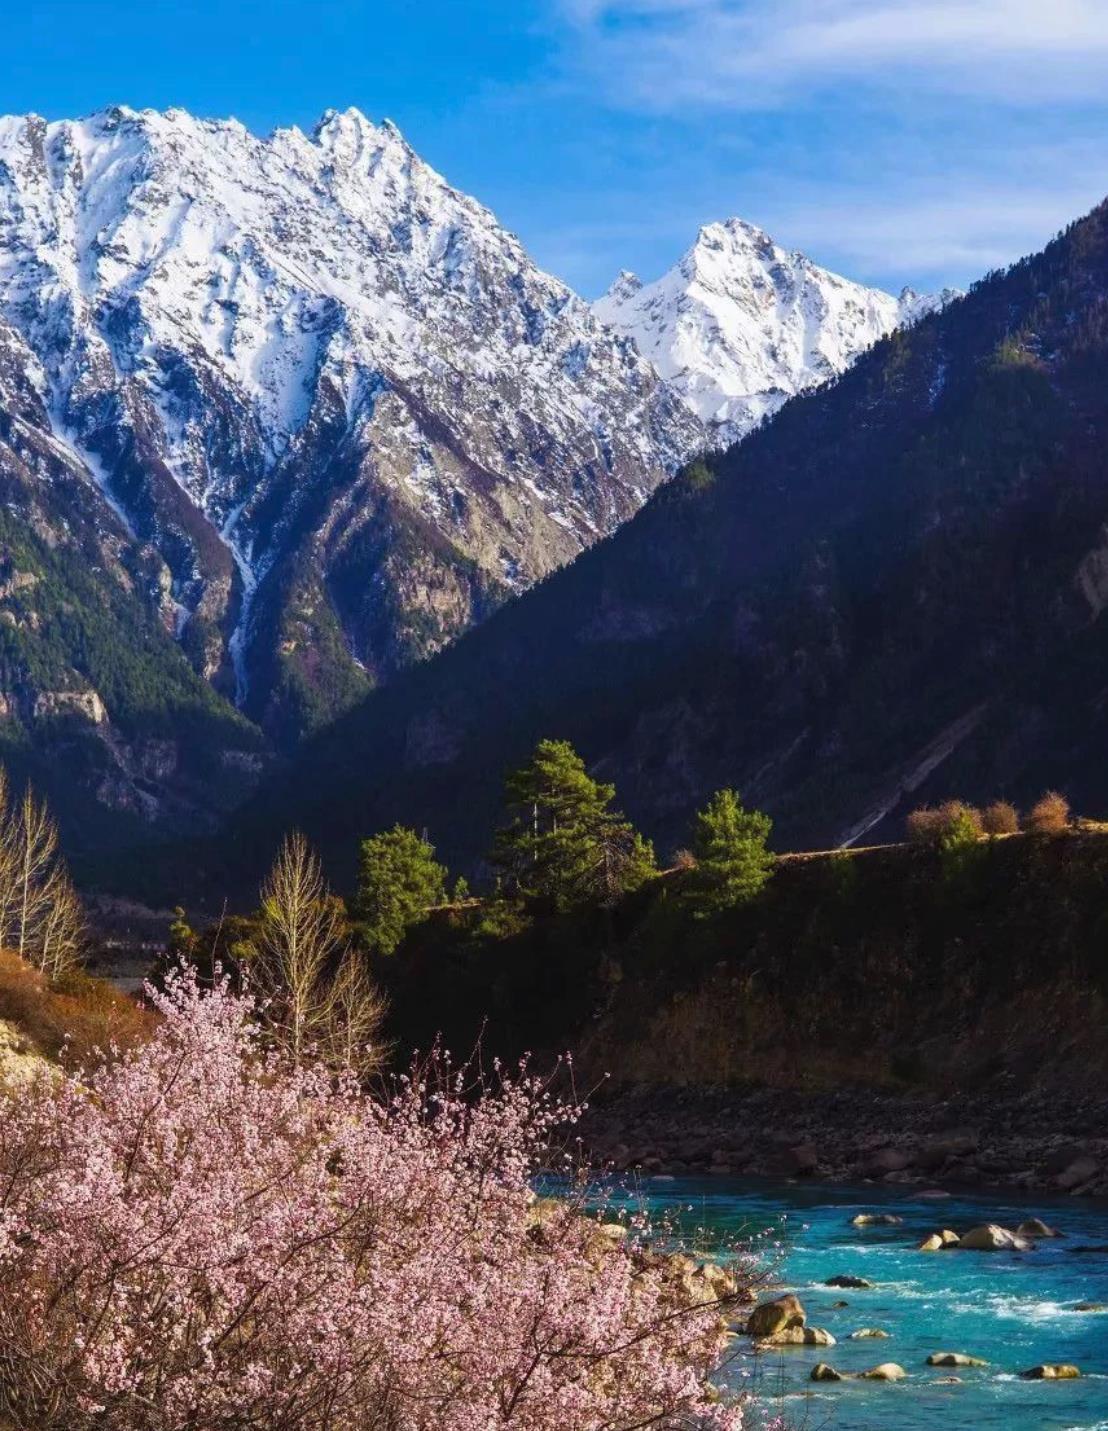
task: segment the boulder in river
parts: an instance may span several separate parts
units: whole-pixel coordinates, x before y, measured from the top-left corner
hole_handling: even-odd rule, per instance
[[[907,1375],[906,1370],[897,1363],[887,1362],[858,1373],[858,1379],[885,1381],[889,1382],[903,1380]]]
[[[1077,1366],[1070,1364],[1042,1364],[1019,1373],[1023,1379],[1034,1380],[1075,1379],[1080,1378],[1082,1374]]]
[[[990,1223],[973,1228],[962,1236],[958,1245],[958,1250],[981,1251],[1031,1251],[1031,1243],[1010,1230],[999,1225]]]
[[[920,1244],[918,1250],[925,1251],[934,1251],[941,1250],[958,1245],[961,1240],[957,1234],[947,1228],[932,1234]]]
[[[866,1279],[861,1277],[848,1274],[838,1274],[826,1280],[824,1286],[848,1289],[872,1289],[874,1284]]]
[[[802,1328],[806,1320],[806,1313],[798,1298],[790,1293],[770,1301],[761,1303],[752,1309],[746,1327],[747,1335],[758,1338],[767,1338],[790,1328]]]
[[[843,1380],[844,1376],[827,1363],[816,1363],[809,1376],[812,1381],[825,1381],[830,1382]]]
[[[884,1213],[860,1213],[852,1219],[852,1225],[859,1227],[882,1225],[892,1226],[899,1225],[903,1222],[903,1218],[897,1215]]]
[[[952,1352],[937,1352],[928,1356],[927,1365],[942,1367],[984,1367],[990,1364],[986,1360],[963,1353]]]
[[[853,1340],[876,1339],[887,1339],[890,1335],[888,1332],[880,1328],[866,1327],[857,1330],[851,1333],[849,1339]]]
[[[1074,1304],[1071,1310],[1078,1312],[1101,1312],[1108,1311],[1108,1304],[1088,1301],[1084,1301]]]
[[[799,1346],[803,1345],[828,1346],[836,1346],[836,1339],[830,1332],[821,1328],[806,1326],[794,1326],[784,1328],[770,1336],[760,1339],[758,1346],[766,1349],[779,1346]]]
[[[1023,1238],[1032,1240],[1039,1239],[1050,1239],[1065,1236],[1038,1218],[1033,1218],[1021,1222],[1016,1231],[1016,1235]]]

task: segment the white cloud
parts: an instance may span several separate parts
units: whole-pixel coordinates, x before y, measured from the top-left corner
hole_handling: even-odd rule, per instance
[[[1103,0],[560,0],[560,13],[572,37],[570,61],[588,71],[612,99],[638,107],[662,109],[700,103],[740,109],[770,107],[802,94],[848,82],[879,90],[900,88],[991,97],[1018,104],[1074,102],[1108,98],[1108,4]]]

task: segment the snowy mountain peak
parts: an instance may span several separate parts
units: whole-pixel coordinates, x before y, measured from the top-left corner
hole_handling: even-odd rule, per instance
[[[913,322],[956,296],[951,290],[930,298],[906,289],[900,300],[883,291],[856,284],[816,265],[805,254],[783,250],[765,231],[740,218],[703,225],[693,245],[673,268],[652,284],[624,284],[622,275],[593,308],[602,321],[631,338],[702,420],[712,425],[721,444],[739,439],[793,395],[842,372],[859,353],[904,322]]]
[[[288,127],[260,139],[236,121],[114,106],[80,120],[48,123],[35,115],[0,119],[0,314],[30,353],[57,440],[70,444],[131,532],[163,553],[172,618],[204,671],[264,709],[265,688],[343,687],[357,668],[379,675],[441,644],[501,599],[569,559],[631,515],[654,487],[705,439],[701,425],[632,345],[612,334],[566,286],[538,269],[491,213],[420,160],[391,121],[376,125],[357,109],[327,111],[310,134]],[[319,668],[322,661],[348,662],[344,676]]]
[[[632,271],[622,269],[604,296],[605,301],[620,302],[631,297],[642,288],[642,280]]]

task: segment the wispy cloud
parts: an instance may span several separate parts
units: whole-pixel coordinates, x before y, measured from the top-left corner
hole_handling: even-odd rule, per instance
[[[1108,4],[1103,0],[555,0],[569,36],[568,58],[601,84],[611,101],[660,109],[693,104],[756,109],[786,103],[800,91],[826,90],[846,81],[875,91],[896,89],[907,81],[916,89],[993,98],[1017,105],[1076,103],[1108,97]]]
[[[627,241],[644,265],[666,266],[695,235],[692,221],[679,242],[667,236],[678,221],[744,216],[841,273],[891,287],[901,282],[963,284],[1038,247],[1108,193],[1108,0],[544,0],[554,28],[551,79],[563,86],[564,99],[606,114],[626,150],[627,164],[613,172],[612,212],[639,212],[658,233]],[[568,231],[559,235],[568,268],[591,274],[588,240]],[[609,253],[620,245],[601,236],[596,248]]]

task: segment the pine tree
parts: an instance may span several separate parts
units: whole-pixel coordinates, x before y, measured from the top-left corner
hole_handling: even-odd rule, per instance
[[[724,788],[714,794],[707,806],[697,814],[693,848],[697,866],[690,883],[696,900],[707,913],[748,902],[764,888],[772,872],[774,857],[766,845],[772,826],[770,818],[762,812],[745,810],[736,791]]]
[[[443,902],[446,896],[446,869],[436,861],[434,847],[414,831],[398,824],[391,830],[379,833],[361,843],[359,878],[353,913],[368,948],[388,956],[396,951],[409,927],[423,918],[429,909]]]
[[[540,740],[527,764],[507,778],[505,793],[509,823],[498,833],[493,858],[504,874],[509,887],[525,897],[545,899],[562,911],[587,902],[609,904],[645,881],[654,871],[653,849],[619,813],[609,808],[615,795],[614,786],[590,778],[581,758],[568,741]]]

